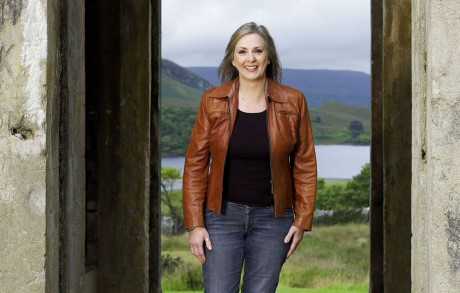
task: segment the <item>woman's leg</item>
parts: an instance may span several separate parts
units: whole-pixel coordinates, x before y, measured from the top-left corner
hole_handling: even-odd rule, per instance
[[[275,292],[278,284],[280,272],[286,258],[290,245],[284,243],[284,239],[288,232],[294,219],[294,215],[292,209],[288,209],[285,215],[278,218],[274,217],[273,207],[265,208],[252,208],[249,219],[248,232],[246,240],[244,271],[242,290],[243,293],[257,293],[261,292],[268,293]]]
[[[210,251],[205,248],[206,261],[203,266],[203,276],[204,292],[209,293],[234,293],[239,292],[239,288],[243,263],[245,244],[244,240],[245,218],[245,208],[241,205],[224,202],[222,208],[222,214],[217,214],[211,211],[205,210],[205,222],[213,248],[214,249]]]

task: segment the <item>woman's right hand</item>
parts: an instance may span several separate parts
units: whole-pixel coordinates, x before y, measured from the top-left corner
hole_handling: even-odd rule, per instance
[[[208,250],[212,250],[212,245],[211,240],[207,231],[206,228],[202,227],[197,227],[190,231],[189,234],[189,243],[190,251],[203,265],[206,260],[204,252],[204,247],[206,246]]]

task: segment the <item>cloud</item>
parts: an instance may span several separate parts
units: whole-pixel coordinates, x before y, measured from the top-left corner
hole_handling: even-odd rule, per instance
[[[264,0],[234,0],[230,1],[216,0],[167,0],[162,2],[162,56],[184,66],[218,66],[223,56],[224,50],[231,35],[241,24],[252,21],[265,25],[270,31],[275,41],[284,68],[305,68],[347,69],[370,72],[370,0]]]

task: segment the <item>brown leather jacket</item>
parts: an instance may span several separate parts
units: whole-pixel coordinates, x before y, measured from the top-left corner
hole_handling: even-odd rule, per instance
[[[315,150],[309,115],[304,95],[299,91],[281,84],[269,79],[266,86],[267,118],[273,191],[276,217],[283,215],[288,207],[294,207],[295,217],[293,225],[311,231],[316,196],[317,168]],[[204,93],[198,110],[197,119],[190,138],[185,160],[183,180],[183,195],[184,227],[205,226],[203,216],[204,203],[209,210],[220,213],[221,209],[224,168],[227,153],[227,149],[234,125],[238,106],[238,78],[220,86],[210,89]]]

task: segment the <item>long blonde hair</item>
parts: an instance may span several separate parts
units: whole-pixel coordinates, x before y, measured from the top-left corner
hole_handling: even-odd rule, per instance
[[[282,68],[274,41],[266,27],[262,25],[258,25],[254,22],[250,22],[242,25],[234,32],[230,39],[225,51],[225,55],[218,69],[218,74],[220,79],[223,83],[234,79],[238,76],[238,72],[232,63],[234,51],[237,43],[243,36],[254,33],[259,35],[264,39],[269,61],[270,61],[266,69],[266,76],[278,82],[282,81],[281,80]]]

